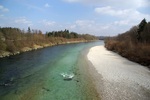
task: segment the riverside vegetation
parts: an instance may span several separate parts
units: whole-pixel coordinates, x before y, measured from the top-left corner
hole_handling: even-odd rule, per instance
[[[146,21],[144,18],[139,24],[139,25],[133,27],[128,31],[124,33],[120,34],[119,35],[114,37],[110,37],[105,40],[105,47],[109,50],[114,51],[118,53],[122,56],[127,58],[132,61],[134,61],[141,64],[146,66],[150,68],[150,22],[146,22]]]
[[[95,36],[87,34],[78,34],[74,32],[69,32],[69,30],[60,31],[46,32],[46,34],[43,34],[42,31],[38,30],[31,30],[29,26],[27,31],[21,30],[18,28],[6,27],[2,27],[4,28],[0,28],[0,57],[3,57],[11,55],[19,54],[20,52],[24,52],[41,48],[55,45],[68,43],[85,42],[94,40],[98,39]]]

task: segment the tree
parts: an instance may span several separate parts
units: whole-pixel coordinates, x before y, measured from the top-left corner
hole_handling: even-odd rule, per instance
[[[138,41],[141,41],[141,33],[144,29],[144,28],[147,23],[145,17],[140,23],[138,29],[138,33],[137,37]]]
[[[31,33],[31,30],[29,26],[28,29],[28,33]]]
[[[148,22],[145,26],[143,31],[141,33],[142,42],[146,43],[150,43],[150,22]]]
[[[4,50],[5,52],[6,48],[5,39],[2,32],[0,32],[0,52],[2,50],[3,51]]]

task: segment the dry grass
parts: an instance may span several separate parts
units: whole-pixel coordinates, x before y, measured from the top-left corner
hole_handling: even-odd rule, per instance
[[[105,47],[109,50],[116,52],[122,56],[127,58],[132,61],[134,61],[143,65],[148,66],[150,67],[150,44],[148,43],[137,43],[135,44],[131,41],[118,41],[114,39],[108,39],[110,40],[106,40],[105,43]]]
[[[128,58],[128,59],[136,62],[149,67],[150,69],[150,22],[149,22],[147,23],[146,23],[144,28],[143,29],[139,34],[138,31],[138,30],[140,27],[135,26],[130,29],[130,30],[115,37],[111,37],[105,40],[105,47],[109,50],[117,52],[119,54],[124,57]]]

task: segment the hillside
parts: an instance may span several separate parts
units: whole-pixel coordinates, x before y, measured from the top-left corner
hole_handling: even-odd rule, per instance
[[[116,52],[122,56],[127,58],[132,61],[136,62],[149,67],[150,69],[150,22],[146,22],[146,21],[144,18],[139,24],[139,25],[133,27],[128,31],[124,33],[120,34],[119,35],[114,37],[110,37],[105,40],[105,47],[109,50]]]

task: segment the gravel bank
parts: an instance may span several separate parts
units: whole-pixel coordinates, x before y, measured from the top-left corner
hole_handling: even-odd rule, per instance
[[[88,54],[87,57],[88,59],[92,64],[96,70],[96,71],[98,74],[94,76],[95,78],[95,83],[98,91],[102,99],[103,100],[150,100],[150,70],[136,63],[130,61],[124,58],[113,52],[106,50],[104,46],[97,46],[90,49]]]

